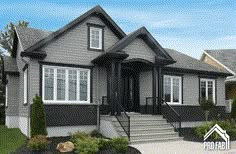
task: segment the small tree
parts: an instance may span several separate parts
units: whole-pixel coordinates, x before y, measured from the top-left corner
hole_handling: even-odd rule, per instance
[[[233,101],[231,109],[231,114],[230,115],[231,119],[236,119],[236,98],[234,99],[233,100]]]
[[[46,124],[46,116],[44,108],[42,99],[37,94],[33,100],[33,103],[31,113],[31,137],[35,136],[36,135],[47,135]]]
[[[205,114],[206,123],[208,120],[208,118],[210,110],[212,110],[215,105],[213,101],[210,99],[209,98],[208,100],[204,98],[200,100],[200,107],[204,110]]]

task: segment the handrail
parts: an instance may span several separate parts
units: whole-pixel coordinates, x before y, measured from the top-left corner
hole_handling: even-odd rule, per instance
[[[175,115],[177,117],[177,121],[179,124],[178,129],[177,126],[174,125],[172,120],[173,120],[175,119],[171,119],[171,117],[167,115],[169,112],[166,113],[162,112],[165,117],[165,119],[166,117],[168,121],[169,119],[170,124],[174,127],[176,131],[179,131],[179,135],[181,136],[181,117],[179,113],[177,113],[177,111],[171,106],[162,98],[161,97],[162,103],[162,104],[165,103],[168,108],[171,109],[171,110]]]
[[[120,121],[122,120],[118,117],[121,116],[121,115],[116,114],[115,116],[117,119],[119,123],[128,137],[129,141],[130,139],[130,116],[127,116],[129,115],[125,112],[124,108],[119,104],[121,103],[117,103],[119,108],[121,109],[121,114],[123,112],[125,116],[125,117],[127,120],[128,126],[125,126],[128,128],[126,129],[124,124],[122,123],[126,121]]]
[[[179,117],[181,116],[175,111],[177,110],[173,110],[175,109],[171,106],[162,98],[162,100],[174,113]]]

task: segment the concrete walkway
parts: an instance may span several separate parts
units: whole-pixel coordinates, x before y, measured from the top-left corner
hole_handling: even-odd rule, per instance
[[[204,146],[203,143],[198,142],[184,141],[171,141],[173,142],[151,143],[140,144],[136,144],[130,145],[136,148],[143,154],[235,154],[236,152],[236,141],[231,142],[230,145],[230,150],[224,151],[208,151],[204,150]]]

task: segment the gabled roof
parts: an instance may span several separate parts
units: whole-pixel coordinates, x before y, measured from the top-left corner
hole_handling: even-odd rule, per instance
[[[49,31],[45,31],[37,29],[25,27],[21,27],[17,26],[18,27],[15,27],[16,32],[18,36],[18,37],[24,51],[25,50],[29,48],[29,47],[41,40],[50,35],[52,32]]]
[[[232,73],[236,74],[236,49],[223,49],[221,50],[205,50],[203,54],[205,54],[209,56],[219,64],[224,67],[224,68]]]
[[[139,38],[143,39],[156,54],[158,57],[170,60],[171,61],[173,61],[172,57],[167,53],[155,39],[147,30],[145,27],[142,27],[137,30],[127,35],[115,44],[112,46],[108,48],[106,52],[118,52],[125,48],[127,46],[134,40],[137,38]]]
[[[41,47],[54,39],[62,34],[68,30],[81,23],[88,17],[92,15],[96,15],[100,17],[104,22],[120,39],[127,35],[123,32],[123,31],[111,18],[102,8],[98,5],[77,18],[63,27],[47,36],[39,41],[30,46],[23,52],[22,51],[22,56],[24,56],[28,54],[30,52],[37,50]]]
[[[200,72],[210,72],[220,74],[231,75],[233,75],[228,72],[229,71],[225,71],[213,66],[201,61],[191,57],[185,54],[184,54],[172,49],[168,49],[166,48],[167,53],[176,61],[176,63],[169,65],[165,66],[168,68],[177,68],[181,70],[192,70]]]
[[[18,69],[16,59],[9,56],[2,56],[3,64],[3,69],[5,73],[10,74],[14,74],[19,72]]]

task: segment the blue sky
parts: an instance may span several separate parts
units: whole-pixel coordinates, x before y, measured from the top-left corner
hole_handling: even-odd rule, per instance
[[[4,29],[5,25],[11,21],[16,22],[19,20],[25,20],[30,22],[30,27],[53,31],[55,31],[93,7],[100,4],[104,9],[123,30],[127,33],[134,31],[140,27],[145,26],[162,46],[166,48],[172,48],[196,58],[199,58],[204,49],[236,49],[236,0],[151,0],[137,0],[133,1],[129,0],[94,0],[90,1],[86,0],[60,0],[56,1],[50,0],[33,1],[15,0],[0,0],[0,29]]]

